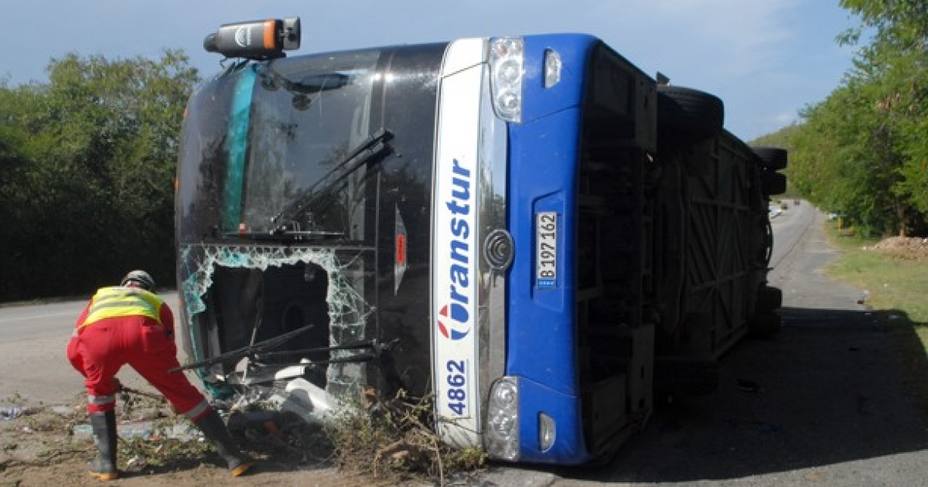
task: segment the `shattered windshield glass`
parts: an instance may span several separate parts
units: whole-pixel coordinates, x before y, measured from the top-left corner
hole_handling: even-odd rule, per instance
[[[224,272],[227,277],[230,270],[256,270],[260,274],[298,267],[306,272],[319,268],[318,278],[323,280],[325,292],[318,301],[307,301],[303,298],[295,300],[325,311],[328,321],[324,340],[311,344],[318,346],[355,342],[365,338],[365,323],[372,309],[359,291],[356,276],[362,273],[365,266],[364,259],[357,255],[353,258],[339,258],[337,250],[329,248],[318,249],[294,247],[260,246],[235,247],[203,244],[182,246],[180,256],[183,279],[180,290],[186,319],[191,323],[206,323],[205,330],[196,326],[189,327],[190,337],[183,337],[197,343],[205,339],[195,334],[218,328],[207,323],[220,317],[206,312],[211,299],[214,303],[222,297],[215,294],[217,273]],[[332,363],[323,370],[326,390],[336,395],[355,388],[363,376],[363,365],[356,363]],[[225,340],[234,339],[239,341],[225,343],[228,349],[249,343],[255,322],[234,328],[229,320],[241,318],[229,316],[224,323],[218,325]],[[349,358],[352,353],[347,351],[333,351],[331,359]],[[263,325],[272,336],[281,331],[272,321]],[[252,300],[242,299],[247,289],[240,289],[236,295],[240,304],[248,304]],[[284,308],[292,307],[293,301],[285,302],[270,303],[273,307]],[[264,290],[258,290],[257,294],[271,299]],[[242,311],[245,307],[234,308],[227,306],[225,310],[236,309]],[[289,287],[296,287],[300,279],[295,283],[291,281]],[[194,355],[191,359],[200,359],[205,357]],[[294,326],[306,325],[304,320]],[[299,276],[308,281],[311,276]]]
[[[176,218],[178,253],[178,280],[184,313],[178,332],[189,364],[204,362],[192,368],[214,398],[228,399],[255,385],[305,381],[333,396],[356,397],[361,385],[375,384],[391,392],[402,388],[420,393],[429,387],[429,333],[427,296],[431,181],[438,71],[445,45],[356,51],[231,64],[225,72],[201,86],[189,101],[185,117],[177,181]],[[308,327],[313,327],[269,351],[216,358]],[[396,242],[402,243],[403,254],[397,254]],[[396,255],[402,255],[402,267],[397,267]]]
[[[177,204],[180,282],[187,326],[188,359],[199,360],[279,335],[310,324],[315,327],[280,351],[332,346],[366,339],[365,327],[372,308],[365,300],[365,279],[375,268],[370,248],[347,243],[373,240],[372,226],[365,225],[365,209],[374,202],[366,186],[367,166],[359,167],[327,192],[327,197],[288,217],[301,220],[302,228],[344,237],[338,249],[266,245],[248,236],[267,235],[273,227],[272,217],[311,191],[355,146],[372,137],[370,116],[375,70],[381,51],[371,50],[238,64],[199,90],[189,103],[181,155]],[[355,388],[364,377],[364,363],[340,362],[351,358],[351,351],[335,350],[306,357],[321,364],[303,375],[328,392],[338,395]],[[226,380],[234,362],[198,369],[207,384],[216,386]]]

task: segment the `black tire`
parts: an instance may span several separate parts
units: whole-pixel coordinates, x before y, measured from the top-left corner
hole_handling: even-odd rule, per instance
[[[749,335],[755,338],[768,338],[776,335],[782,329],[782,320],[780,315],[771,312],[755,314],[749,324]]]
[[[787,167],[788,154],[786,150],[784,149],[773,147],[751,147],[760,160],[761,166],[772,171],[783,169]]]
[[[766,313],[781,308],[782,304],[782,291],[778,288],[764,285],[760,288],[758,293],[757,308],[758,313]]]
[[[658,126],[661,131],[673,136],[706,138],[718,135],[723,130],[724,114],[724,106],[722,100],[715,96],[704,92],[688,88],[668,85],[659,85],[657,89],[658,93]]]
[[[765,217],[764,234],[764,267],[769,266],[772,257],[773,243],[773,234],[772,225],[770,222],[769,217]]]
[[[778,195],[784,193],[786,190],[786,179],[785,175],[778,173],[765,171],[763,175],[763,186],[765,194],[769,196]]]

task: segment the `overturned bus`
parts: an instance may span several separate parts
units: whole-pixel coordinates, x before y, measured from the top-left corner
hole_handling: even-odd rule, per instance
[[[723,103],[712,95],[655,81],[595,37],[574,34],[484,38],[236,62],[192,94],[185,116],[178,172],[176,214],[182,345],[207,389],[217,397],[246,393],[251,385],[273,383],[293,391],[295,381],[313,386],[303,395],[328,407],[369,387],[386,396],[402,389],[419,396],[434,394],[436,430],[446,444],[484,447],[492,459],[577,465],[608,455],[649,419],[655,392],[707,389],[713,385],[716,360],[748,333],[773,333],[779,325],[780,292],[765,282],[773,237],[767,215],[769,196],[785,190],[786,152],[771,148],[752,149],[723,128]],[[246,364],[223,356],[245,349]]]

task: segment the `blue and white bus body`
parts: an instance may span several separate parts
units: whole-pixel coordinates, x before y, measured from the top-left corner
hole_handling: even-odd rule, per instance
[[[432,266],[433,376],[440,435],[445,442],[458,446],[485,447],[492,457],[505,460],[576,465],[591,460],[583,436],[576,339],[574,293],[575,270],[576,182],[585,78],[592,49],[602,42],[588,35],[541,35],[518,38],[468,39],[451,42],[444,57],[439,88],[433,197]],[[540,215],[556,219],[556,265],[553,279],[538,276],[536,228]],[[516,115],[502,116],[492,97],[504,96],[494,80],[512,74],[498,72],[514,66],[520,70],[517,91],[521,106]],[[511,237],[511,265],[492,267],[484,255],[486,235],[501,228]],[[494,43],[509,43],[510,59],[493,60]]]
[[[568,465],[606,457],[649,420],[655,382],[686,390],[712,384],[714,363],[757,322],[777,326],[781,293],[765,284],[772,239],[766,210],[770,192],[783,189],[782,160],[769,163],[722,127],[722,101],[706,93],[659,84],[592,35],[560,34],[455,40],[447,43],[384,47],[236,63],[195,91],[188,104],[180,152],[176,206],[178,285],[183,291],[179,330],[186,356],[206,364],[196,370],[207,389],[216,397],[231,397],[272,380],[296,358],[310,361],[298,378],[335,398],[356,399],[364,386],[387,396],[403,390],[416,398],[434,393],[436,430],[447,445],[484,448],[492,459]],[[277,354],[261,354],[241,372],[234,361],[213,358],[301,329]]]

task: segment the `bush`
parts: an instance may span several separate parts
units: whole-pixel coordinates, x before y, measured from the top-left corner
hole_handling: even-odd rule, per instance
[[[99,56],[81,58],[73,54],[50,62],[48,82],[9,87],[0,83],[0,223],[0,238],[6,251],[0,253],[0,301],[44,296],[84,294],[99,286],[114,283],[130,268],[146,268],[161,282],[173,281],[173,187],[180,127],[185,104],[198,77],[183,53],[167,50],[159,60],[137,58],[111,61]]]

